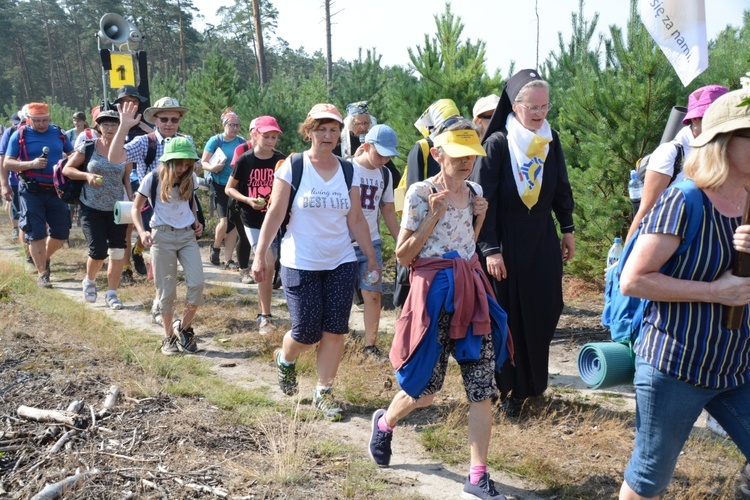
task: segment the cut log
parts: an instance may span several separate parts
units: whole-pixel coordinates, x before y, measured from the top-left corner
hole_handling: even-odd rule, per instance
[[[77,435],[81,432],[76,429],[72,429],[67,432],[50,448],[49,453],[54,454],[58,452],[69,440],[71,438],[76,435]]]
[[[103,404],[103,409],[114,408],[115,404],[120,392],[120,388],[116,385],[112,385],[109,389],[108,393]]]
[[[34,496],[31,500],[48,500],[60,498],[79,481],[84,480],[99,473],[99,469],[93,469],[90,471],[82,473],[79,472],[74,475],[64,479],[56,483],[46,485],[38,494]]]
[[[24,418],[41,422],[53,422],[65,424],[80,429],[86,428],[89,424],[88,419],[84,416],[65,411],[47,410],[24,406],[22,404],[17,411],[17,415]]]

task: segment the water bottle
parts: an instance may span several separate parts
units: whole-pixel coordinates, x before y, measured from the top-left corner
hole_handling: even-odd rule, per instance
[[[608,270],[613,267],[617,265],[621,256],[623,249],[622,241],[620,237],[615,237],[613,243],[608,252],[607,257],[607,264],[606,269]]]
[[[364,279],[365,283],[371,286],[377,284],[380,279],[380,275],[379,271],[375,270],[371,270],[364,275]]]
[[[630,176],[630,180],[628,184],[628,191],[630,200],[633,207],[633,212],[635,215],[638,211],[641,200],[642,194],[643,184],[638,177],[635,170],[631,170]]]

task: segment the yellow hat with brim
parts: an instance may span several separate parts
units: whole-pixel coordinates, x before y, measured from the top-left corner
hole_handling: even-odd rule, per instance
[[[441,147],[448,156],[455,158],[470,156],[474,155],[479,156],[487,156],[482,144],[476,130],[466,130],[460,130],[446,131],[435,137],[433,142],[435,147]]]

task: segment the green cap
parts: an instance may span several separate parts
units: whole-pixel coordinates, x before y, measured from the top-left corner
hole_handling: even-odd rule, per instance
[[[191,142],[187,137],[179,137],[167,138],[165,140],[164,153],[159,160],[161,162],[165,162],[176,159],[188,159],[197,160],[199,159]]]

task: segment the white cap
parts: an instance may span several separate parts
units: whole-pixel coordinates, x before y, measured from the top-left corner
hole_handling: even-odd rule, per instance
[[[499,96],[494,94],[490,94],[490,95],[480,98],[476,103],[473,108],[473,117],[475,118],[485,113],[490,111],[494,111],[498,104],[500,100]]]

